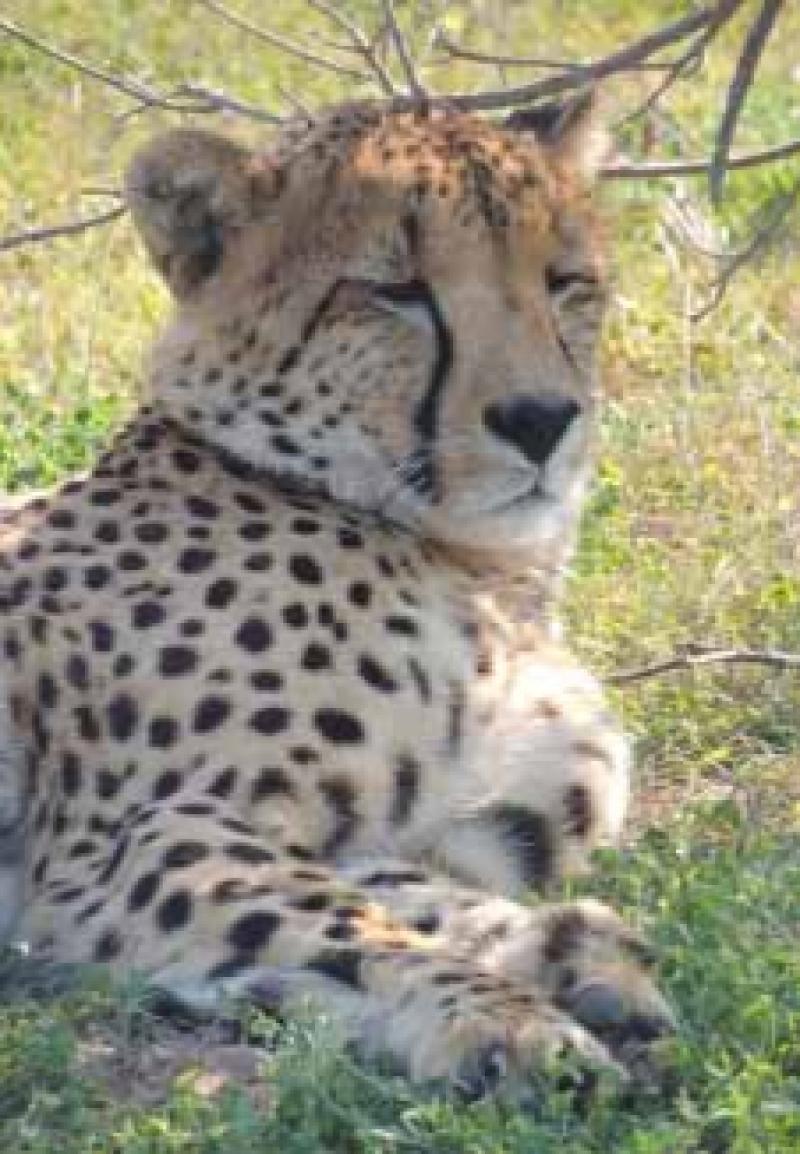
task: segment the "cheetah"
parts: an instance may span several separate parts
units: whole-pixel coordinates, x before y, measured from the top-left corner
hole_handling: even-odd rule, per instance
[[[136,971],[186,1005],[206,1012],[234,997],[291,1013],[309,1001],[321,1006],[360,1053],[393,1059],[411,1076],[481,1095],[562,1054],[625,1074],[626,1043],[646,1044],[674,1027],[670,1008],[653,980],[649,947],[609,908],[594,900],[554,901],[552,882],[585,866],[592,848],[619,835],[628,795],[629,751],[594,679],[567,654],[558,636],[556,598],[590,475],[598,390],[595,349],[605,296],[602,245],[592,189],[600,155],[592,111],[583,102],[524,113],[504,125],[450,110],[402,111],[374,104],[341,105],[283,126],[263,149],[190,128],[169,131],[136,154],[126,177],[127,202],[148,254],[174,298],[174,317],[154,347],[142,406],[90,472],[7,516],[0,532],[0,633],[8,710],[0,713],[7,803],[5,933],[25,940],[36,957]]]

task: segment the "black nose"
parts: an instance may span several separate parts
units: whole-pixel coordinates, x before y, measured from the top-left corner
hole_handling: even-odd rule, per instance
[[[580,411],[580,407],[575,400],[556,397],[519,395],[488,405],[484,411],[484,423],[491,432],[514,445],[534,464],[543,465]]]

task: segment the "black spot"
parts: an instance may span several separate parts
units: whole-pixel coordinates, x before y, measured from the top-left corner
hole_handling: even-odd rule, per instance
[[[297,534],[305,536],[312,535],[318,532],[320,528],[319,522],[309,517],[295,517],[291,523],[291,531]]]
[[[47,709],[54,708],[58,700],[58,688],[56,683],[52,676],[46,672],[39,674],[38,685],[38,698],[42,707]]]
[[[77,723],[78,731],[80,738],[85,741],[94,742],[100,739],[100,728],[96,717],[92,709],[87,705],[82,705],[75,708],[73,712]]]
[[[184,868],[193,865],[209,856],[209,848],[200,841],[187,840],[175,843],[166,849],[163,855],[162,862],[163,866],[168,869]]]
[[[190,515],[204,519],[214,519],[218,517],[219,513],[219,508],[214,502],[204,497],[197,495],[191,495],[186,498],[185,504]]]
[[[249,555],[245,560],[243,564],[244,568],[252,572],[264,572],[271,568],[273,561],[271,554],[261,551]]]
[[[178,568],[182,573],[191,574],[201,572],[210,566],[217,559],[214,551],[197,547],[191,547],[183,550],[178,559]]]
[[[163,749],[171,747],[177,741],[179,734],[179,727],[177,719],[164,715],[154,717],[150,722],[148,729],[148,742],[151,747]]]
[[[356,793],[353,784],[345,777],[333,777],[320,780],[318,788],[333,812],[334,826],[325,843],[324,851],[326,855],[333,855],[350,839],[359,821],[355,808]]]
[[[200,618],[188,618],[181,622],[179,629],[182,636],[188,638],[196,637],[202,634],[205,630],[205,624]]]
[[[97,796],[103,800],[108,800],[114,797],[119,792],[120,786],[120,781],[116,774],[105,768],[98,771],[96,775],[96,790]]]
[[[130,912],[135,912],[147,906],[153,898],[159,888],[161,879],[159,874],[154,871],[149,871],[139,877],[131,889],[127,901],[127,907]]]
[[[359,657],[358,666],[358,673],[368,685],[382,692],[389,693],[398,689],[398,683],[374,658],[367,654],[363,654]]]
[[[119,741],[128,741],[135,732],[138,722],[138,710],[134,699],[126,694],[119,694],[109,702],[106,711],[110,736]]]
[[[217,728],[226,721],[231,711],[231,704],[227,699],[217,695],[209,695],[200,700],[195,708],[192,720],[192,728],[195,733],[207,733]]]
[[[224,853],[232,859],[247,864],[260,864],[274,861],[274,854],[261,846],[246,842],[231,842],[224,846]]]
[[[327,669],[332,666],[332,657],[328,648],[318,643],[311,643],[305,647],[301,660],[301,667],[309,671],[317,671]]]
[[[500,803],[491,807],[487,815],[489,821],[499,830],[503,843],[513,854],[519,866],[523,882],[527,884],[546,881],[552,870],[554,851],[551,833],[546,817],[541,813],[513,803]]]
[[[122,678],[130,675],[136,665],[133,656],[127,652],[119,655],[115,660],[112,669],[113,675],[118,678]]]
[[[245,512],[255,514],[264,513],[265,507],[263,500],[259,497],[251,493],[243,491],[237,491],[234,495],[234,502]]]
[[[299,898],[293,899],[289,904],[292,909],[308,912],[318,912],[327,908],[330,904],[331,900],[330,896],[324,893],[312,893]]]
[[[253,688],[259,691],[267,691],[274,692],[280,690],[283,686],[283,679],[281,675],[273,671],[267,670],[257,670],[250,675],[250,683]]]
[[[186,646],[174,645],[163,647],[158,654],[157,672],[164,677],[182,676],[191,673],[198,664],[198,656],[195,650]]]
[[[236,770],[232,767],[228,767],[217,775],[214,781],[207,789],[207,793],[213,796],[221,798],[228,798],[233,791],[236,783],[237,775]]]
[[[193,473],[197,472],[201,465],[201,461],[198,455],[192,451],[188,449],[179,448],[172,453],[172,461],[175,467],[180,471],[186,473]]]
[[[420,766],[413,758],[405,756],[398,759],[394,774],[394,792],[388,820],[395,825],[402,825],[408,821],[419,791]]]
[[[235,949],[243,953],[254,953],[266,947],[270,939],[280,926],[282,920],[276,913],[265,910],[254,910],[237,919],[230,927],[226,936],[228,943]]]
[[[130,840],[128,835],[117,837],[115,845],[102,870],[98,875],[96,880],[98,885],[104,885],[108,883],[117,871],[128,849]]]
[[[162,605],[154,601],[143,601],[133,606],[131,612],[132,626],[137,629],[142,629],[158,625],[164,621],[166,613]]]
[[[314,714],[314,726],[321,735],[330,742],[337,744],[355,744],[364,741],[364,729],[360,720],[344,710],[333,708],[320,708]]]
[[[284,731],[289,725],[291,716],[290,712],[283,708],[275,706],[261,709],[256,711],[250,716],[249,725],[258,732],[267,736],[274,735]]]
[[[118,568],[126,572],[135,572],[146,568],[148,563],[146,557],[142,554],[133,550],[124,550],[117,555],[116,562]]]
[[[113,628],[108,623],[98,620],[88,621],[88,627],[91,637],[92,644],[95,651],[99,653],[108,653],[113,649],[115,637]]]
[[[211,584],[206,591],[205,600],[206,607],[217,609],[225,609],[236,595],[238,587],[235,581],[228,578],[220,578]]]
[[[235,634],[235,642],[239,647],[252,654],[261,653],[271,645],[273,640],[271,629],[265,621],[255,616],[251,616],[244,620]]]
[[[323,581],[323,571],[316,561],[310,556],[306,554],[297,554],[290,557],[289,562],[289,570],[294,579],[303,584],[318,585]]]
[[[255,803],[273,795],[283,795],[292,797],[296,794],[292,783],[284,771],[278,768],[266,767],[260,770],[251,788],[251,800]]]
[[[588,929],[585,916],[580,909],[574,907],[555,912],[549,921],[543,946],[543,956],[548,963],[558,964],[563,962],[578,950]]]
[[[454,756],[459,752],[463,737],[463,724],[466,705],[466,696],[463,684],[457,681],[451,681],[449,687],[448,716],[447,742],[451,755]]]
[[[271,528],[265,521],[248,521],[239,527],[239,534],[243,540],[254,542],[263,540],[271,532]]]
[[[271,446],[278,452],[285,455],[299,455],[301,450],[297,443],[287,436],[283,434],[274,434],[271,439]]]
[[[587,788],[581,784],[574,784],[569,787],[564,796],[564,801],[566,812],[566,828],[567,832],[579,837],[586,837],[592,828],[593,814],[591,797]]]
[[[159,544],[166,540],[169,534],[167,528],[164,524],[157,522],[145,522],[135,527],[134,533],[138,541],[143,544]]]
[[[348,587],[348,600],[355,606],[359,608],[367,608],[371,602],[372,596],[372,588],[366,581],[355,581]]]
[[[159,904],[156,911],[156,921],[158,926],[163,932],[170,932],[182,928],[190,921],[192,914],[192,901],[191,896],[187,890],[176,890]]]
[[[353,529],[343,528],[338,531],[337,535],[340,546],[345,549],[358,549],[362,548],[364,543],[362,535]]]
[[[308,612],[305,605],[299,602],[293,602],[284,606],[282,613],[283,618],[286,624],[293,628],[300,628],[305,627],[308,623]]]
[[[425,934],[432,934],[437,932],[441,925],[441,919],[436,913],[432,912],[421,916],[415,919],[412,924],[414,929],[419,932]]]
[[[358,949],[331,949],[321,951],[307,960],[307,968],[355,989],[361,989],[360,968],[362,955]]]
[[[48,514],[47,521],[52,528],[68,530],[74,528],[75,524],[75,517],[73,513],[67,509],[62,508],[53,510]]]
[[[92,504],[103,506],[107,506],[117,503],[121,498],[122,494],[120,490],[115,488],[110,488],[106,489],[96,489],[90,492],[90,500]]]
[[[419,627],[417,622],[413,618],[400,614],[394,614],[386,617],[384,621],[385,626],[388,631],[396,634],[412,637],[418,636],[419,631]]]
[[[378,887],[396,887],[408,884],[422,884],[428,882],[428,877],[422,870],[404,869],[396,870],[378,870],[360,879],[360,884],[367,888]]]
[[[161,774],[154,784],[152,794],[154,800],[162,800],[173,795],[181,788],[183,780],[181,774],[176,770],[172,769],[168,769]]]
[[[122,940],[118,932],[114,929],[107,929],[99,936],[94,945],[93,952],[93,957],[96,962],[107,962],[118,956],[121,952],[122,948]]]
[[[111,578],[111,571],[106,565],[100,564],[95,564],[85,568],[83,577],[86,588],[92,590],[98,590],[106,586]]]
[[[87,838],[82,838],[74,842],[69,851],[68,855],[70,859],[76,859],[94,854],[97,850],[97,846],[95,842]]]
[[[432,698],[430,680],[427,673],[420,664],[415,657],[409,657],[407,662],[409,671],[413,679],[421,700],[425,704],[429,703]]]

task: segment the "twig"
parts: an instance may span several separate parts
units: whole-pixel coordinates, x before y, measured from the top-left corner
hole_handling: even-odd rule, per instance
[[[687,160],[669,161],[633,162],[615,162],[604,167],[601,171],[604,177],[625,179],[636,178],[646,179],[659,178],[668,178],[687,175],[708,175],[711,163],[710,158],[692,158]],[[766,149],[730,156],[726,164],[727,170],[746,169],[790,157],[800,153],[800,138],[795,138]]]
[[[773,210],[768,219],[752,236],[746,245],[734,252],[718,254],[711,254],[724,265],[714,280],[709,298],[701,307],[693,311],[690,319],[695,323],[705,318],[717,307],[736,273],[771,243],[800,196],[800,179],[790,189],[773,203]]]
[[[69,52],[58,48],[23,28],[14,22],[0,15],[0,31],[59,62],[135,100],[142,106],[180,112],[192,112],[203,111],[197,104],[172,100],[135,81],[128,80],[98,67]]]
[[[56,225],[37,228],[13,234],[0,238],[0,253],[30,244],[48,241],[56,237],[74,235],[108,223],[121,217],[128,209],[123,203],[102,213],[89,217]]]
[[[327,17],[347,35],[352,50],[361,57],[372,72],[379,86],[385,95],[392,96],[396,94],[396,88],[391,77],[378,58],[363,30],[335,7],[324,0],[307,0],[309,7]]]
[[[800,669],[800,654],[777,650],[731,649],[704,648],[696,647],[684,653],[679,653],[667,658],[639,668],[623,671],[605,678],[606,683],[619,686],[633,683],[673,671],[714,664],[752,664],[763,665],[783,670],[790,669]]]
[[[403,33],[396,19],[391,0],[383,0],[383,9],[389,34],[393,43],[410,91],[416,103],[423,102],[428,105],[428,94],[417,74],[412,55]]]
[[[619,72],[628,70],[670,45],[685,39],[712,23],[728,19],[742,4],[745,0],[718,0],[718,3],[706,6],[645,36],[637,41],[596,61],[574,67],[568,72],[549,77],[524,85],[502,89],[450,94],[430,98],[428,102],[431,107],[455,108],[464,111],[489,111],[530,104],[597,81]],[[397,97],[391,102],[391,106],[400,110],[413,108],[418,102],[415,98]]]
[[[728,156],[736,124],[749,89],[752,83],[758,63],[775,22],[783,6],[783,0],[764,0],[760,12],[749,30],[730,85],[724,111],[718,127],[709,174],[711,201],[718,202],[724,181]]]
[[[539,68],[560,71],[565,71],[582,67],[573,61],[559,60],[543,57],[526,57],[487,53],[468,48],[453,41],[441,26],[437,26],[434,30],[430,46],[445,53],[449,58],[487,65],[499,65],[505,67]],[[644,64],[643,68],[660,70],[669,66],[664,64]]]
[[[232,11],[217,0],[199,0],[203,5],[227,23],[273,47],[308,64],[323,70],[351,79],[366,81],[371,78],[365,73],[315,52],[306,46],[256,24],[245,17]]]
[[[176,94],[182,94],[206,102],[203,111],[214,112],[227,111],[252,119],[279,125],[283,122],[283,118],[260,107],[231,96],[217,89],[195,82],[183,82],[175,90]]]

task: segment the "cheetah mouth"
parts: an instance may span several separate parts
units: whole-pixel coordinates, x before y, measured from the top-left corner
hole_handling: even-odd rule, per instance
[[[556,495],[548,491],[541,483],[538,477],[533,483],[527,486],[524,490],[513,497],[505,501],[499,506],[497,511],[514,510],[532,504],[546,504],[553,505],[558,503],[559,499]]]

